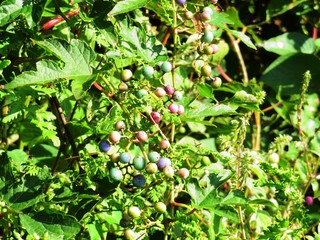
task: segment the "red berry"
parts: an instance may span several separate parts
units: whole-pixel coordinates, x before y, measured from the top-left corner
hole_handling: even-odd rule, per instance
[[[171,113],[177,113],[179,108],[177,104],[173,103],[171,103],[168,108]]]
[[[136,135],[136,139],[137,138],[139,142],[144,142],[148,140],[148,136],[147,133],[143,131],[139,131]]]
[[[312,196],[306,196],[305,199],[306,205],[309,205],[307,206],[313,205],[314,200]]]
[[[175,91],[172,85],[169,84],[165,86],[165,92],[169,95],[175,94],[174,93]]]
[[[150,117],[151,115],[151,121],[154,123],[158,124],[161,120],[161,116],[159,112],[154,112],[156,111],[152,112],[151,111]]]

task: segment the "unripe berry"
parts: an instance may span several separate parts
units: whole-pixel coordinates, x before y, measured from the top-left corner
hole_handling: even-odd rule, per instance
[[[122,152],[119,157],[119,160],[120,162],[125,164],[130,162],[131,160],[131,154],[128,152]]]
[[[132,218],[136,218],[140,217],[141,213],[140,209],[138,207],[134,206],[130,206],[128,210],[129,217],[130,215]]]
[[[184,14],[184,18],[189,20],[193,18],[193,13],[190,11],[186,11]]]
[[[174,168],[173,170],[172,166],[167,166],[163,169],[163,173],[164,173],[166,177],[171,178],[173,178],[174,174]]]
[[[203,42],[210,43],[213,41],[214,37],[214,35],[212,31],[205,31],[201,39]]]
[[[278,163],[280,159],[278,154],[274,152],[270,154],[268,158],[271,163],[273,163],[277,164]]]
[[[137,97],[141,99],[142,97],[143,99],[143,97],[148,95],[148,91],[144,89],[140,89],[139,91],[138,89],[137,96]]]
[[[164,61],[161,65],[162,72],[163,71],[167,73],[171,71],[172,69],[172,64],[170,62],[166,61],[165,63]]]
[[[109,139],[113,144],[117,144],[120,140],[121,138],[121,134],[117,131],[112,131],[109,135]]]
[[[178,102],[179,101],[181,101],[183,97],[183,93],[180,91],[175,91],[173,95],[173,99]]]
[[[133,75],[131,70],[129,69],[124,69],[121,74],[121,80],[126,81],[130,80],[132,78],[132,74]]]
[[[169,95],[175,94],[174,93],[175,91],[172,85],[169,84],[165,86],[165,92]]]
[[[171,103],[168,107],[169,111],[172,113],[177,113],[178,111],[178,105],[174,103]]]
[[[112,162],[117,163],[119,160],[120,154],[118,153],[113,153],[110,157]]]
[[[211,46],[213,49],[212,54],[216,54],[219,50],[219,46],[216,44],[211,44]]]
[[[144,187],[146,182],[146,177],[145,179],[144,175],[140,174],[133,177],[133,185],[139,188]]]
[[[161,98],[162,97],[166,94],[166,92],[163,88],[157,87],[155,91],[156,96]]]
[[[153,77],[154,73],[154,68],[152,66],[146,65],[148,66],[144,66],[143,69],[143,74],[147,79],[151,79]]]
[[[132,230],[130,229],[128,229],[124,231],[124,238],[127,240],[132,240],[136,239],[136,233]]]
[[[109,151],[111,147],[110,143],[106,140],[102,140],[99,144],[99,147],[100,151],[104,152],[108,152]]]
[[[125,129],[126,126],[124,121],[118,121],[117,123],[116,121],[115,127],[118,131],[119,130]]]
[[[116,181],[121,181],[123,177],[122,172],[120,169],[114,167],[110,169],[109,173],[111,178]]]
[[[140,142],[144,142],[148,140],[148,136],[146,132],[144,131],[139,131],[136,135],[137,140]]]
[[[186,168],[182,168],[178,170],[178,176],[185,179],[188,178],[189,174],[189,170]]]
[[[208,6],[203,8],[203,12],[208,12],[210,15],[211,17],[213,13],[213,10],[209,7]]]
[[[211,84],[213,88],[217,89],[218,88],[222,85],[222,81],[221,78],[217,77],[214,77],[212,80]]]
[[[201,163],[205,166],[207,166],[211,164],[211,161],[209,157],[207,156],[203,156],[201,159]]]
[[[211,75],[212,71],[212,70],[211,66],[207,65],[203,65],[205,66],[202,66],[201,71],[202,75],[207,76],[207,77]]]
[[[153,162],[149,163],[148,163],[146,167],[146,172],[150,174],[152,174],[156,172],[157,172],[158,168],[157,164],[155,163],[151,163]]]
[[[151,121],[156,124],[158,124],[161,120],[161,116],[159,112],[157,112],[153,111],[152,113],[151,111],[150,118],[151,116]]]
[[[165,150],[169,148],[170,146],[170,142],[168,140],[164,139],[162,141],[161,139],[160,146],[161,148]]]
[[[123,82],[120,82],[118,86],[118,89],[122,91],[127,91],[129,88],[127,84]]]
[[[160,154],[158,152],[154,151],[153,151],[149,153],[148,156],[149,161],[153,163],[157,163],[160,158]]]
[[[177,114],[179,114],[179,115],[184,113],[185,110],[183,105],[178,105],[178,109]]]
[[[207,21],[211,20],[211,16],[209,12],[204,11],[204,12],[201,13],[201,16],[202,20]]]
[[[135,169],[138,170],[143,170],[146,166],[146,162],[144,158],[140,156],[136,156],[133,160],[133,164]]]
[[[166,211],[166,205],[162,202],[157,202],[154,207],[155,207],[156,211],[160,213],[165,213]]]
[[[160,158],[157,164],[157,165],[159,169],[159,170],[163,170],[165,167],[170,166],[172,165],[170,164],[172,164],[170,159],[165,157],[161,158]]]

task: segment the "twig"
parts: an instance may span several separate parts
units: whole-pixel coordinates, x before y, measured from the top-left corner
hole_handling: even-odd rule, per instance
[[[222,68],[221,65],[217,64],[219,65],[216,66],[219,72],[222,76],[227,82],[232,82],[233,81],[225,72]]]

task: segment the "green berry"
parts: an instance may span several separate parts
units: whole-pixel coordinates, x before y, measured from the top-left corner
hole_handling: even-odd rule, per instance
[[[129,69],[124,69],[121,74],[121,80],[125,81],[129,81],[132,77],[132,75],[133,75],[131,70]]]
[[[211,84],[213,88],[217,89],[218,88],[222,85],[222,81],[221,78],[217,77],[214,77],[212,80]]]
[[[166,72],[166,73],[171,71],[172,69],[172,64],[170,62],[166,61],[167,62],[163,62],[161,66],[162,71]]]
[[[146,167],[146,172],[150,174],[152,174],[156,172],[157,172],[158,168],[157,164],[155,163],[151,163],[153,162],[149,163],[148,163]]]
[[[173,95],[173,99],[178,102],[182,100],[183,96],[183,93],[180,91],[175,91]]]
[[[139,91],[138,89],[137,96],[137,97],[141,99],[142,97],[143,99],[143,97],[148,95],[148,91],[144,89],[140,89]]]
[[[124,231],[124,238],[128,240],[132,240],[136,239],[136,234],[133,230],[129,229],[128,229]]]
[[[154,207],[155,207],[155,210],[160,213],[165,213],[167,209],[166,210],[166,205],[162,202],[157,202]]]
[[[143,67],[143,74],[147,79],[151,79],[153,77],[154,73],[154,68],[151,66],[147,66],[149,65]]]
[[[121,181],[123,177],[122,172],[120,169],[114,167],[112,168],[111,168],[109,172],[111,179],[115,180],[116,181]]]
[[[130,162],[131,158],[131,154],[128,152],[122,152],[119,157],[119,160],[120,162],[125,164]]]
[[[128,212],[129,216],[130,216],[135,219],[135,218],[139,218],[141,214],[141,212],[139,208],[135,206],[130,206],[128,210]]]
[[[201,39],[203,42],[210,43],[213,41],[214,37],[214,35],[212,31],[205,31]]]
[[[212,70],[211,66],[207,65],[203,65],[205,66],[202,66],[201,71],[202,75],[207,77],[211,75],[212,71]]]
[[[136,156],[133,160],[133,164],[135,169],[138,170],[143,170],[146,166],[146,162],[144,158],[140,156]]]
[[[149,153],[148,156],[149,161],[153,163],[157,163],[160,158],[160,154],[158,152],[154,151],[153,151]]]

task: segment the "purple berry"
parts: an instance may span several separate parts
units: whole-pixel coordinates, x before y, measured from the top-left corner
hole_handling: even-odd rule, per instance
[[[305,200],[306,205],[311,206],[309,205],[313,205],[314,200],[312,196],[307,196],[306,195]]]
[[[165,167],[170,166],[171,166],[171,160],[169,158],[163,157],[164,158],[160,158],[157,164],[157,165],[159,169],[159,170],[163,170]]]
[[[169,111],[172,113],[177,113],[178,112],[178,108],[179,108],[177,104],[173,103],[171,103],[168,107]]]
[[[133,185],[139,188],[144,187],[146,182],[146,177],[145,179],[144,175],[140,174],[133,177]]]
[[[106,140],[102,140],[99,145],[99,147],[100,151],[104,152],[108,152],[109,151],[111,147],[110,143]]]
[[[186,0],[176,0],[176,3],[180,5],[184,5],[186,2]]]

